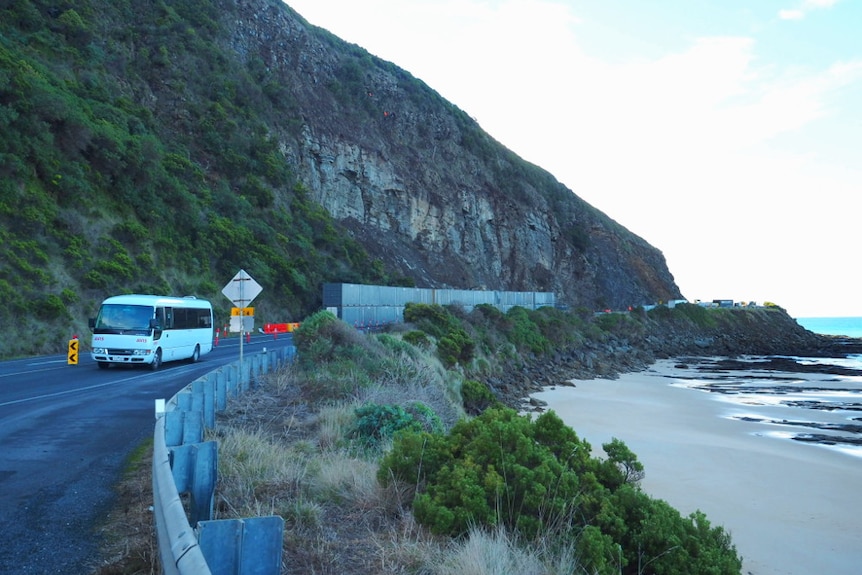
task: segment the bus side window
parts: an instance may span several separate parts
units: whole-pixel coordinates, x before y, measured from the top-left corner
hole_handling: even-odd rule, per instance
[[[174,326],[174,315],[173,308],[169,307],[164,308],[165,312],[165,319],[163,329],[172,329]]]
[[[212,323],[211,312],[207,309],[198,310],[198,328],[212,328]]]
[[[190,310],[183,308],[177,308],[173,310],[174,316],[173,327],[176,329],[188,329],[193,326],[190,326],[188,320],[188,313]]]
[[[155,311],[155,317],[157,325],[157,330],[163,330],[165,323],[165,307],[157,307]]]

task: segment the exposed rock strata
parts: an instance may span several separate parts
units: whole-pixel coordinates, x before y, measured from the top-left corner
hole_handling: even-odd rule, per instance
[[[681,297],[661,252],[590,206],[544,171],[518,158],[483,132],[474,120],[410,74],[312,26],[280,2],[235,0],[228,5],[226,48],[246,63],[262,63],[272,82],[277,83],[282,97],[273,103],[270,128],[314,199],[352,232],[370,253],[422,287],[443,287],[554,291],[560,302],[589,309],[622,308]]]

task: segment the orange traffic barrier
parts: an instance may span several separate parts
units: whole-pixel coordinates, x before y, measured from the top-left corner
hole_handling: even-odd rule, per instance
[[[291,323],[268,323],[264,324],[264,333],[268,334],[289,333],[295,330],[300,326],[300,322],[293,322]]]

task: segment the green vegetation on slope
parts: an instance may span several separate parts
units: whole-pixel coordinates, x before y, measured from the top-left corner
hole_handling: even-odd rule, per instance
[[[319,305],[321,284],[327,281],[368,282],[393,281],[304,191],[267,127],[267,111],[291,107],[254,62],[245,68],[225,57],[213,40],[220,30],[216,3],[191,0],[169,3],[15,1],[0,5],[0,247],[0,297],[5,301],[0,316],[5,326],[0,353],[4,357],[57,349],[72,332],[81,332],[103,296],[126,292],[192,294],[213,299],[223,313],[219,289],[242,267],[268,289],[262,304],[278,311],[280,322],[302,317]]]

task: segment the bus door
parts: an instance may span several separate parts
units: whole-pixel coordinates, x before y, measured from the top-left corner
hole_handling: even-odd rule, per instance
[[[164,329],[167,329],[166,318],[166,307],[156,307],[155,312],[155,325],[153,333],[153,340],[157,341],[161,338]]]

